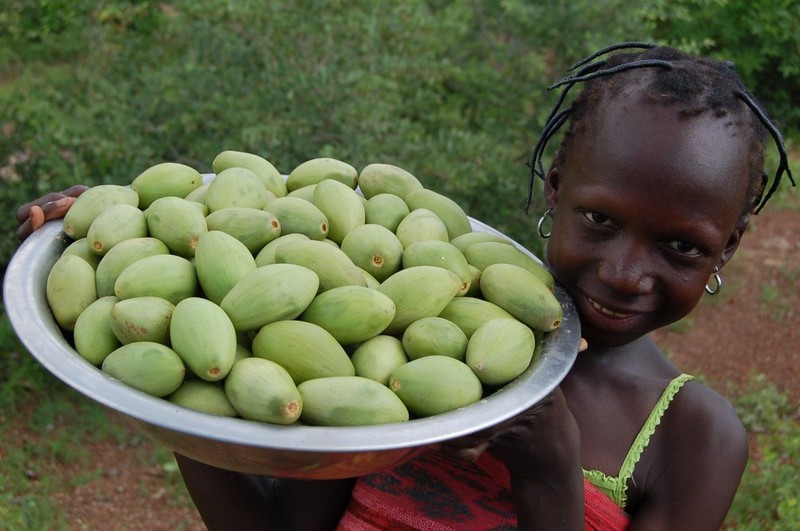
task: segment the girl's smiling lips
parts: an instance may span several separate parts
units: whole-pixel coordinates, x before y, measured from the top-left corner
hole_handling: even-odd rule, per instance
[[[608,317],[613,317],[622,319],[630,317],[636,315],[636,313],[628,312],[621,312],[612,310],[602,305],[590,297],[587,296],[587,299],[590,305],[598,311]]]

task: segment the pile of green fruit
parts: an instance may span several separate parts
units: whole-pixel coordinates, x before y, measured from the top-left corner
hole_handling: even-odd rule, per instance
[[[284,177],[266,159],[251,153],[224,151],[213,160],[214,178],[205,183],[197,169],[168,161],[148,168],[127,186],[100,185],[83,192],[64,218],[64,233],[72,240],[50,270],[46,297],[56,320],[81,356],[113,377],[141,391],[202,412],[280,424],[302,423],[329,426],[384,424],[444,413],[473,403],[520,375],[531,363],[542,335],[558,327],[563,316],[548,270],[504,236],[472,230],[468,216],[453,200],[424,187],[413,174],[390,164],[369,164],[359,172],[353,166],[330,157],[307,160]]]

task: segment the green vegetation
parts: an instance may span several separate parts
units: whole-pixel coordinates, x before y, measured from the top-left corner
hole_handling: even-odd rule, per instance
[[[21,203],[72,184],[128,183],[149,165],[165,161],[183,162],[208,173],[213,157],[224,148],[250,151],[266,157],[284,174],[309,157],[330,156],[361,167],[371,162],[393,163],[410,170],[428,186],[459,201],[470,215],[495,227],[537,252],[541,248],[532,228],[542,200],[536,197],[530,218],[522,211],[529,178],[526,165],[532,145],[555,97],[544,88],[564,74],[567,65],[602,46],[622,40],[655,40],[734,60],[752,89],[764,99],[792,139],[800,132],[798,32],[799,3],[786,0],[763,0],[736,4],[724,0],[544,1],[409,0],[401,2],[355,0],[275,1],[9,0],[0,14],[0,204],[0,267],[4,268],[16,248],[14,211]],[[131,437],[110,421],[107,413],[52,378],[24,351],[0,310],[0,467],[0,521],[12,527],[60,529],[66,525],[47,495],[63,487],[36,467],[90,461],[78,441]],[[800,519],[796,493],[800,431],[790,409],[764,381],[738,401],[744,415],[758,418],[757,452],[730,516],[732,527],[785,529]],[[181,485],[169,454],[153,456],[176,485]],[[38,444],[9,440],[22,428],[37,434]],[[69,481],[86,482],[94,472],[89,466],[85,475]],[[765,287],[765,300],[775,296]]]

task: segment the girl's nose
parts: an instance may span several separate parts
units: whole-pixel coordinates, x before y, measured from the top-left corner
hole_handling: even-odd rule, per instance
[[[644,295],[653,289],[654,281],[653,268],[649,267],[647,256],[641,249],[634,245],[620,245],[611,247],[604,260],[600,263],[597,273],[600,280],[608,286],[618,292],[630,295]]]

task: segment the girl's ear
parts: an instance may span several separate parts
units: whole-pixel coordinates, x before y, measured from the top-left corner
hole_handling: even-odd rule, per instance
[[[721,256],[719,268],[721,269],[733,256],[738,248],[742,237],[746,230],[749,223],[749,215],[743,215],[739,220],[734,230],[731,234]]]
[[[554,207],[557,202],[560,189],[561,181],[560,175],[558,167],[553,166],[548,172],[544,180],[544,192],[546,203],[548,208]]]

